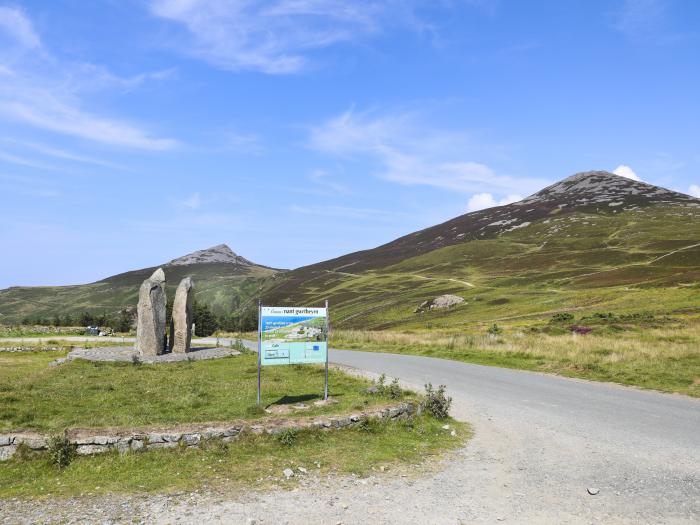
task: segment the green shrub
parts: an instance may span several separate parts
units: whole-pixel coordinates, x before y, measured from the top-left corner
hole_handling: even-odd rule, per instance
[[[403,395],[403,391],[400,387],[398,378],[394,378],[394,379],[388,387],[386,387],[386,395],[391,399],[400,399]]]
[[[48,440],[48,452],[51,463],[61,470],[68,466],[76,455],[76,449],[75,445],[71,444],[65,436],[56,435],[50,437]]]
[[[491,336],[496,336],[502,334],[503,330],[496,324],[494,323],[487,331],[487,333]]]
[[[293,428],[286,428],[279,432],[276,437],[278,441],[283,445],[288,446],[292,446],[296,442],[298,435],[298,431]]]
[[[574,319],[574,315],[570,313],[566,312],[561,312],[552,316],[550,320],[551,323],[563,323],[572,322]]]
[[[424,409],[433,417],[436,419],[444,419],[449,416],[449,412],[452,402],[452,398],[445,395],[446,385],[440,385],[437,389],[433,389],[432,383],[425,384],[426,397],[422,404]]]

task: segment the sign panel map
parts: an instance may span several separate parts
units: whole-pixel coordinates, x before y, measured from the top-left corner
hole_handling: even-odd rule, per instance
[[[327,354],[328,325],[326,308],[288,307],[261,307],[261,365],[285,365],[292,364],[325,363]]]

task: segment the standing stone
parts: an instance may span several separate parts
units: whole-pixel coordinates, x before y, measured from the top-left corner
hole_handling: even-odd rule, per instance
[[[192,303],[194,294],[193,289],[193,282],[191,278],[187,277],[181,281],[176,291],[172,313],[170,332],[171,344],[171,353],[185,353],[190,351],[191,338],[192,334],[191,330],[193,313]]]
[[[165,338],[166,308],[165,275],[160,267],[151,277],[143,282],[140,288],[137,312],[137,327],[135,349],[142,356],[153,356],[164,353]]]

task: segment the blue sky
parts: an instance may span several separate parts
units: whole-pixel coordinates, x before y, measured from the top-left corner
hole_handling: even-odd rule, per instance
[[[689,0],[546,1],[466,0],[384,0],[345,2],[334,0],[136,0],[0,2],[0,247],[0,286],[90,282],[118,272],[157,264],[221,242],[253,261],[287,269],[375,246],[474,209],[511,201],[580,170],[606,169],[700,196],[700,3]]]

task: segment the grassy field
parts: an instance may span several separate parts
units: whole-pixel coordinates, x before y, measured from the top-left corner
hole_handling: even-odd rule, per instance
[[[388,466],[390,470],[420,463],[426,459],[462,445],[470,436],[469,426],[451,420],[439,421],[425,415],[412,420],[371,424],[355,429],[331,432],[318,431],[299,434],[292,445],[284,445],[275,437],[248,435],[231,444],[213,442],[202,449],[156,450],[145,453],[109,454],[92,457],[78,457],[61,471],[49,462],[46,455],[34,454],[24,458],[14,458],[0,466],[0,498],[54,495],[68,496],[126,492],[171,492],[187,490],[226,491],[276,486],[293,486],[300,473],[296,468],[304,467],[311,473],[325,474],[332,473],[366,475]],[[294,469],[297,477],[286,482],[281,472],[286,468]],[[450,425],[449,431],[441,428],[446,422]],[[451,429],[456,429],[456,436],[451,435]]]
[[[66,354],[61,351],[0,353],[0,431],[27,429],[49,432],[61,431],[67,427],[126,427],[213,421],[260,417],[260,412],[256,410],[257,370],[255,355],[248,354],[217,360],[154,365],[125,363],[103,363],[74,360],[57,367],[49,367],[48,363]],[[329,375],[329,392],[338,403],[316,408],[311,402],[322,397],[324,382],[324,368],[312,366],[264,367],[262,374],[262,404],[304,402],[312,406],[303,415],[355,410],[387,400],[364,393],[369,382],[332,370]]]
[[[498,325],[496,330],[485,324],[458,332],[417,331],[410,332],[335,330],[332,345],[337,348],[358,349],[369,351],[412,354],[444,358],[473,363],[547,372],[573,377],[612,382],[700,397],[700,319],[667,319],[641,324],[608,321],[594,317],[584,320],[592,331],[584,335],[570,332],[566,324],[512,322]]]
[[[0,497],[68,496],[121,492],[208,490],[266,487],[273,485],[293,486],[294,481],[283,480],[283,469],[303,467],[314,473],[333,473],[364,475],[385,466],[415,465],[432,456],[460,446],[471,435],[468,426],[449,419],[440,421],[424,415],[411,420],[387,422],[372,421],[352,429],[330,432],[311,430],[294,433],[287,443],[274,436],[246,434],[234,443],[206,442],[201,449],[158,450],[75,458],[66,468],[58,469],[47,454],[24,450],[0,465]],[[255,404],[257,370],[255,356],[248,353],[218,360],[157,365],[122,363],[96,363],[76,360],[53,368],[47,365],[65,352],[21,352],[0,354],[0,432],[16,429],[29,429],[56,434],[68,427],[131,427],[267,417]],[[311,366],[268,367],[263,370],[263,404],[307,402],[322,398],[323,369]],[[304,416],[325,413],[341,413],[363,409],[389,400],[385,397],[365,393],[369,382],[331,370],[329,380],[331,397],[338,403],[303,411]]]

